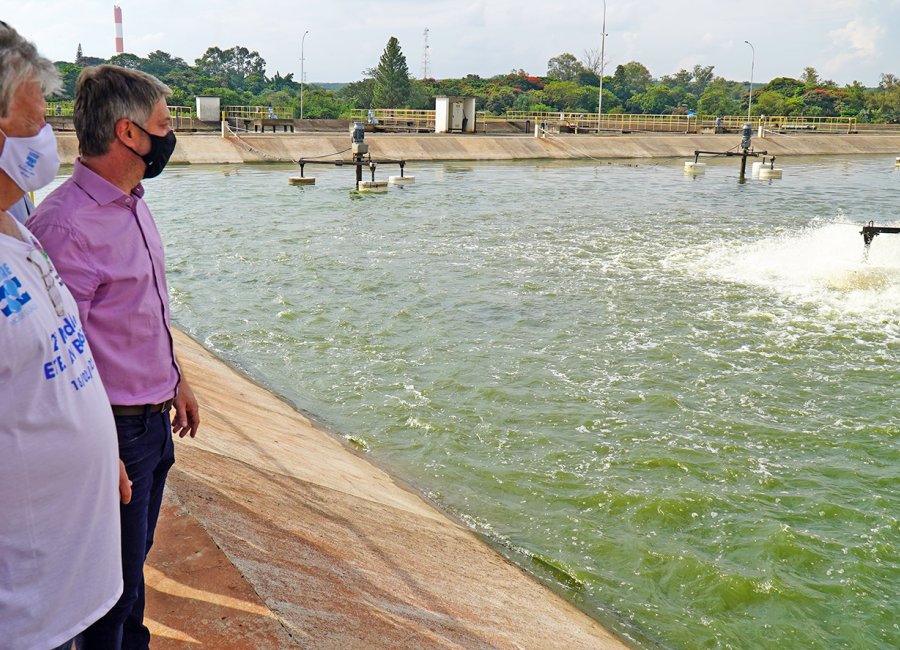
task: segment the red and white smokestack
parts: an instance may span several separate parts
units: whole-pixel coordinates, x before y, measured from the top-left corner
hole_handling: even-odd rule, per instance
[[[117,4],[114,8],[114,14],[116,34],[115,43],[115,50],[117,54],[124,53],[123,23],[122,18],[122,12],[120,7]]]

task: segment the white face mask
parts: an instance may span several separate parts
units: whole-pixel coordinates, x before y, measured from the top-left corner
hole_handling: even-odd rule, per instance
[[[51,182],[55,177],[60,165],[56,141],[51,126],[46,124],[35,136],[25,137],[11,137],[0,131],[6,137],[0,156],[0,167],[20,189],[26,192],[37,190]]]

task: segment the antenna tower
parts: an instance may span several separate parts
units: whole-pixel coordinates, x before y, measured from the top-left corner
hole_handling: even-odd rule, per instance
[[[428,41],[429,33],[429,29],[425,27],[424,34],[423,59],[422,60],[422,80],[429,78],[429,51],[430,49]]]

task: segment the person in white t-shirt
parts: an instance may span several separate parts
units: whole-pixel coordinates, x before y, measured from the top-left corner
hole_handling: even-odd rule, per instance
[[[43,187],[55,177],[59,164],[55,139],[44,119],[44,95],[56,91],[60,83],[54,66],[12,28],[0,20],[0,646],[6,650],[47,650],[71,647],[73,639],[114,605],[122,592],[120,549],[119,502],[130,500],[130,486],[118,459],[116,428],[109,402],[80,322],[77,305],[36,238],[7,212],[27,192]]]

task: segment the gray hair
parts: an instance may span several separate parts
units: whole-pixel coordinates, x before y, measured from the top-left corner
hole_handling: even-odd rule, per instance
[[[38,81],[41,85],[44,94],[49,95],[58,91],[62,85],[59,75],[53,63],[38,53],[36,47],[5,22],[0,21],[0,117],[7,117],[10,106],[16,91],[22,83],[29,81]]]
[[[122,118],[129,119],[141,126],[145,126],[159,100],[171,94],[170,88],[154,77],[141,71],[106,64],[83,69],[76,84],[73,119],[81,154],[85,156],[99,156],[108,152],[111,144],[116,139],[115,124]]]

